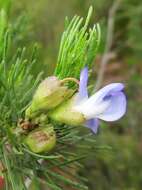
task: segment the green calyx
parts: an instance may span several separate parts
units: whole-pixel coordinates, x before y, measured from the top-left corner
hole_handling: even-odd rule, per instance
[[[66,86],[65,86],[63,82],[56,77],[54,76],[52,76],[47,78],[43,81],[42,81],[36,91],[31,104],[26,111],[26,117],[29,118],[33,118],[35,117],[41,113],[46,112],[52,109],[53,109],[66,100],[72,96],[74,92],[74,90],[70,89]]]
[[[85,121],[85,120],[84,116],[80,113],[74,110],[73,111],[73,106],[76,96],[74,95],[73,97],[62,104],[60,105],[56,108],[48,113],[49,118],[50,118],[55,121],[61,123],[63,123],[69,125],[75,126],[82,125]]]
[[[31,150],[32,151],[36,153],[47,152],[51,151],[55,146],[56,144],[56,135],[54,129],[52,125],[49,125],[45,127],[40,127],[36,129],[31,132],[25,137],[24,142]]]

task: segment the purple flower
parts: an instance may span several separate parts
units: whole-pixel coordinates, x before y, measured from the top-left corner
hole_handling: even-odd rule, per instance
[[[127,105],[126,97],[123,91],[124,87],[125,86],[121,83],[112,83],[104,87],[98,91],[90,97],[88,97],[87,85],[88,79],[88,69],[85,67],[82,71],[80,76],[80,80],[79,91],[77,95],[76,102],[74,106],[74,109],[79,112],[85,117],[86,121],[85,126],[89,128],[95,133],[97,133],[97,131],[99,124],[99,119],[106,121],[115,121],[121,118],[126,112],[126,103]]]

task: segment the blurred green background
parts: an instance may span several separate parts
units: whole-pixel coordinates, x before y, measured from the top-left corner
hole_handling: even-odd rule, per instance
[[[106,68],[103,84],[111,82],[124,82],[126,85],[126,90],[128,101],[128,107],[126,116],[124,118],[117,122],[109,124],[102,124],[99,135],[95,137],[102,144],[110,146],[112,150],[103,150],[93,154],[94,156],[84,161],[84,169],[79,173],[88,178],[89,190],[142,190],[142,128],[141,124],[142,114],[142,1],[138,0],[121,0],[115,15],[115,23],[113,33],[113,37],[110,52],[110,58]],[[46,76],[52,74],[56,63],[61,35],[64,29],[64,20],[67,15],[70,18],[77,14],[82,16],[86,16],[89,6],[93,4],[94,10],[90,25],[92,26],[94,22],[99,22],[102,30],[102,37],[99,51],[94,64],[93,78],[96,79],[101,63],[101,61],[106,43],[107,27],[109,12],[110,12],[115,1],[109,0],[37,0],[13,0],[9,9],[9,17],[11,22],[15,27],[14,47],[25,46],[30,48],[36,41],[39,48],[38,64],[33,72],[37,73],[42,70],[44,70]],[[1,0],[0,5],[1,7],[7,1]]]

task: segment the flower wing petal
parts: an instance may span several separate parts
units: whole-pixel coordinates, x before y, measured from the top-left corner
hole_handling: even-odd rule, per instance
[[[97,119],[89,119],[91,120],[87,120],[85,124],[86,127],[91,129],[93,132],[94,133],[96,134],[98,130],[99,124],[99,120]]]
[[[98,115],[97,117],[100,119],[104,120],[105,121],[115,121],[121,118],[126,112],[127,102],[125,94],[122,92],[117,92],[117,93],[112,95],[109,99],[110,99],[110,104],[108,108],[103,113]]]
[[[110,94],[114,94],[113,93],[122,91],[124,88],[124,84],[120,83],[113,83],[109,84],[102,88],[89,98],[89,101],[98,102],[102,101],[103,98],[110,95]]]

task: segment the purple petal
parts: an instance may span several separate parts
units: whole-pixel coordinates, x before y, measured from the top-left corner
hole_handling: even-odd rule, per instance
[[[124,85],[121,83],[113,83],[111,84],[110,84],[104,87],[98,91],[87,100],[87,104],[93,106],[97,104],[100,104],[105,98],[106,97],[107,97],[112,94],[116,92],[119,92],[123,90],[124,89]]]
[[[80,77],[79,92],[79,98],[81,99],[88,98],[87,84],[88,82],[88,69],[86,66],[81,72]]]
[[[89,119],[91,120],[87,120],[85,124],[86,127],[91,129],[93,132],[94,133],[96,134],[98,130],[99,124],[99,120],[97,119]]]
[[[95,118],[97,118],[108,121],[114,121],[120,118],[125,114],[126,110],[126,99],[125,94],[121,91],[124,89],[124,85],[120,83],[113,83],[106,86],[93,95],[88,99],[86,100],[81,104],[76,106],[76,110],[77,110],[84,115],[84,116],[87,120]]]
[[[110,105],[109,106],[105,111],[104,113],[98,115],[98,118],[106,121],[115,121],[121,118],[126,112],[127,101],[126,98],[125,94],[122,92],[118,92],[114,93],[111,94],[113,95],[108,96],[107,98],[106,96],[107,100],[105,99],[103,100],[106,101],[110,101]]]
[[[93,98],[98,102],[98,101],[102,101],[102,99],[116,92],[119,92],[123,90],[124,88],[124,84],[120,83],[112,83],[108,85],[107,85],[95,93],[90,99],[94,99]]]

